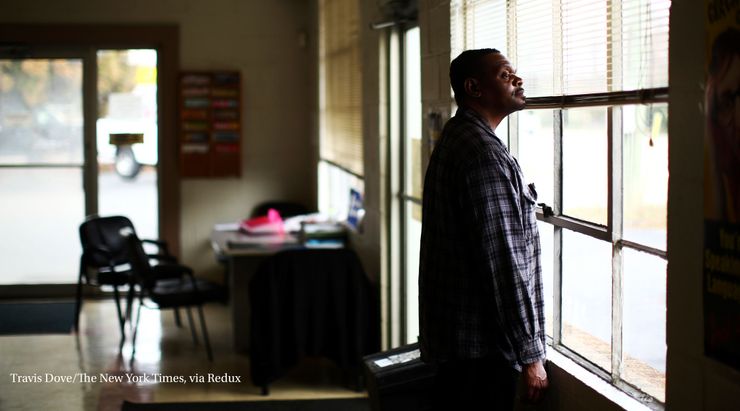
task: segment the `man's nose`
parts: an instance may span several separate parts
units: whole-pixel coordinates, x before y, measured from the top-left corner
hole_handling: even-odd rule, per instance
[[[514,75],[514,80],[513,84],[518,87],[522,85],[523,85],[523,79],[520,77],[516,75]]]

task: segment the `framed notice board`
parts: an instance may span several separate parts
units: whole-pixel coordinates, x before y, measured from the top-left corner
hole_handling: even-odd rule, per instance
[[[181,72],[179,80],[179,142],[181,174],[182,178],[202,178],[239,177],[241,173],[241,88],[240,73],[232,71],[216,71],[210,72],[201,71],[197,72]]]

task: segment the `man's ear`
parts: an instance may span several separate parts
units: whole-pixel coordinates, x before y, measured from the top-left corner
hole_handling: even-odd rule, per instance
[[[467,78],[464,82],[464,88],[466,95],[476,98],[480,97],[481,93],[478,79],[472,78]]]

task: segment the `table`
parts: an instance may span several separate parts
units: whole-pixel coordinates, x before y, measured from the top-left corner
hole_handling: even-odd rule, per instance
[[[250,312],[248,296],[249,295],[248,286],[260,263],[267,257],[288,249],[305,248],[298,236],[289,233],[262,235],[248,235],[236,229],[224,228],[217,226],[211,231],[211,244],[215,254],[219,260],[225,260],[227,264],[228,285],[230,294],[231,317],[234,347],[236,351],[246,353],[249,349],[249,332]]]

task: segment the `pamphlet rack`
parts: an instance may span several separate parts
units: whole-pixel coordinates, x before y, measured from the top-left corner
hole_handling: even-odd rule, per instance
[[[179,142],[181,174],[182,178],[206,178],[239,177],[241,173],[241,88],[240,73],[232,71],[197,72],[189,71],[180,73],[179,84]]]

